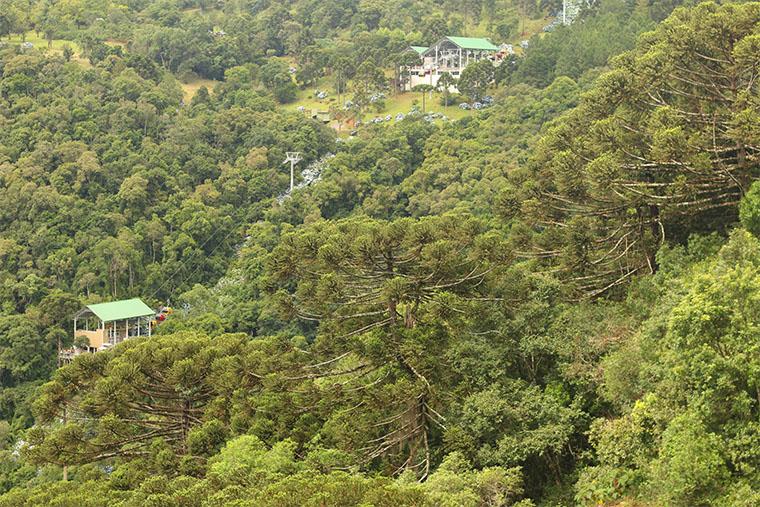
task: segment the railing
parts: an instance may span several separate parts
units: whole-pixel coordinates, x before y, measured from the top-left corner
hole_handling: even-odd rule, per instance
[[[59,352],[59,358],[62,363],[66,363],[70,362],[77,356],[85,352],[81,350],[73,347],[69,349],[61,349]]]
[[[413,73],[425,72],[429,72],[436,71],[437,73],[446,72],[457,72],[462,70],[466,66],[464,65],[460,66],[437,66],[439,67],[424,66],[410,67],[409,71]]]

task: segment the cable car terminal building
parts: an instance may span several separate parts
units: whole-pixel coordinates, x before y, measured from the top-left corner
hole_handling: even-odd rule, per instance
[[[407,50],[417,53],[420,59],[419,64],[405,69],[409,74],[409,78],[405,85],[406,90],[410,90],[418,85],[424,84],[436,86],[441,74],[448,73],[458,80],[462,71],[470,64],[487,58],[496,65],[501,61],[503,50],[485,38],[458,37],[446,36],[430,47],[412,46]]]
[[[74,335],[75,343],[83,342],[82,338],[87,338],[86,349],[76,348],[61,352],[65,356],[72,356],[82,352],[94,352],[109,348],[129,338],[143,336],[151,336],[152,323],[156,315],[155,311],[138,298],[98,304],[87,305],[74,316]]]

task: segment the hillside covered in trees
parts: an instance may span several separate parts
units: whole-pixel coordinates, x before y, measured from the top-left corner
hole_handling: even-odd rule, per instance
[[[748,507],[760,504],[760,89],[760,2],[588,0],[568,26],[554,22],[563,2],[510,0],[394,1],[188,1],[0,0],[0,506],[487,506]],[[410,92],[445,108],[489,93],[494,104],[449,122],[415,110],[392,121],[358,125],[351,134],[285,105],[314,85],[372,109],[369,95],[397,97],[407,49],[449,35],[478,36],[520,47],[498,66],[472,64],[460,78],[460,93],[425,88]],[[151,306],[175,309],[151,334],[63,362],[58,352],[77,345],[72,317],[86,304],[140,297]],[[284,160],[289,151],[301,153],[294,191]],[[214,82],[188,93],[187,83]]]

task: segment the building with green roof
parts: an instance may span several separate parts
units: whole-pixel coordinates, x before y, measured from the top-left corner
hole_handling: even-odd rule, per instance
[[[448,36],[442,40],[447,40],[459,48],[466,50],[494,52],[499,50],[499,47],[493,44],[489,39],[485,38],[459,37]]]
[[[103,322],[110,322],[114,321],[140,317],[154,314],[154,311],[138,298],[105,303],[87,305],[86,308],[96,316]]]
[[[140,336],[150,336],[152,331],[152,321],[157,313],[139,298],[133,298],[125,300],[87,305],[74,316],[74,337],[77,348],[92,352],[113,346],[129,338]]]
[[[422,46],[412,46],[408,49],[417,53],[420,57],[419,64],[402,70],[408,74],[401,73],[406,77],[406,89],[412,89],[415,85],[426,84],[436,86],[439,78],[444,73],[449,73],[457,80],[462,72],[469,64],[487,59],[497,65],[500,61],[501,52],[499,47],[486,38],[447,36],[427,48]]]

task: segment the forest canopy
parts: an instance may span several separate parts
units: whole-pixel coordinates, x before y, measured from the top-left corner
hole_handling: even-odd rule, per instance
[[[50,505],[273,506],[754,506],[760,499],[760,2],[579,1],[573,19],[562,24],[563,2],[510,0],[429,2],[141,0],[126,2],[0,0],[0,507]],[[438,86],[406,87],[412,47],[426,46],[450,34],[486,38],[513,52],[496,63],[483,59]],[[93,353],[74,329],[85,305],[140,297],[156,314],[150,330]],[[296,153],[293,189],[288,164]]]

